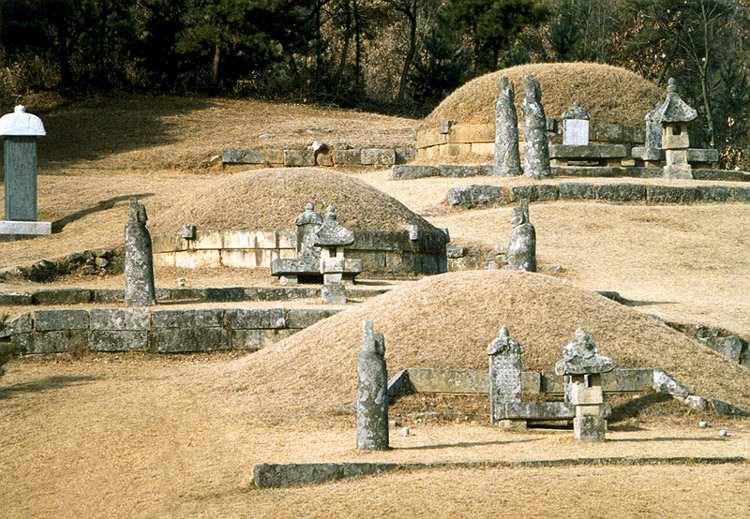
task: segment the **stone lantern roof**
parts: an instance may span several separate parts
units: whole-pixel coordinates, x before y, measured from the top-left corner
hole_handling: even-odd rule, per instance
[[[563,359],[557,362],[555,366],[555,372],[557,376],[566,375],[574,375],[597,374],[609,372],[614,368],[612,360],[609,358],[598,354],[597,348],[583,329],[580,328],[576,330],[574,337],[563,350]]]
[[[333,206],[329,205],[322,225],[315,236],[315,245],[325,247],[337,247],[351,245],[354,241],[354,233],[339,223]]]
[[[662,123],[687,123],[697,118],[697,111],[682,100],[678,93],[677,85],[674,78],[670,78],[668,83],[666,100],[658,106],[654,111],[648,114],[653,122]]]
[[[561,117],[562,119],[585,120],[590,120],[590,114],[582,107],[577,99],[571,107],[567,108],[562,114]]]
[[[19,105],[14,108],[14,112],[0,117],[0,135],[23,136],[44,136],[46,133],[42,122],[40,118],[32,114],[26,113],[26,107]]]

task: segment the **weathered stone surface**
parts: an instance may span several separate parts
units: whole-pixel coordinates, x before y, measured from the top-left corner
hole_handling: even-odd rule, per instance
[[[656,103],[653,111],[647,113],[645,117],[646,121],[646,134],[645,147],[648,149],[660,149],[662,145],[662,135],[663,131],[661,123],[659,120],[659,112],[658,110],[662,103]]]
[[[149,309],[139,309],[92,309],[90,312],[90,330],[97,330],[123,331],[127,330],[148,330],[150,327],[150,317],[151,313]]]
[[[98,330],[91,329],[88,334],[88,349],[92,351],[117,352],[132,351],[148,351],[148,331],[122,330]]]
[[[22,355],[27,354],[33,353],[34,348],[34,344],[35,334],[31,333],[19,333],[11,335],[11,344],[14,352]]]
[[[244,289],[244,299],[250,301],[272,301],[287,300],[297,298],[310,298],[319,296],[319,288],[315,287],[300,287],[292,286],[290,287],[252,287]]]
[[[91,290],[85,289],[62,289],[46,290],[36,290],[33,295],[34,303],[41,305],[74,304],[82,304],[89,303],[92,297]]]
[[[631,201],[642,201],[646,199],[646,186],[641,184],[602,184],[597,187],[597,199],[605,200],[626,202]]]
[[[727,186],[697,186],[694,188],[695,192],[695,200],[701,202],[724,202],[732,199],[733,197],[734,188]]]
[[[402,465],[395,463],[310,463],[306,464],[260,464],[255,466],[253,480],[258,488],[283,488],[315,484],[352,477],[385,473],[400,469]]]
[[[288,328],[301,329],[311,326],[319,321],[327,318],[339,312],[341,310],[315,309],[307,309],[291,308],[287,311],[286,320],[286,325]]]
[[[361,165],[361,152],[359,148],[354,149],[334,149],[333,156],[334,163],[337,165]]]
[[[606,425],[603,417],[595,415],[584,415],[574,417],[574,433],[577,440],[584,442],[601,442],[605,441],[605,431]]]
[[[718,162],[719,158],[719,153],[717,149],[689,148],[687,150],[687,161],[690,163],[714,163]]]
[[[334,207],[330,204],[327,208],[326,213],[321,226],[314,236],[314,245],[321,247],[342,247],[347,245],[351,245],[354,241],[354,233],[339,223],[337,217]]]
[[[285,167],[296,167],[315,166],[315,153],[311,150],[283,150],[283,162]]]
[[[504,198],[504,188],[500,186],[480,185],[473,184],[469,186],[459,187],[449,189],[446,196],[447,200],[450,205],[460,205],[465,208],[471,208],[481,204],[492,204],[501,202]]]
[[[396,155],[394,149],[376,148],[366,148],[361,150],[361,165],[390,166],[396,164]]]
[[[36,354],[46,354],[76,351],[85,351],[88,347],[88,339],[86,330],[74,329],[67,329],[63,330],[56,330],[34,333],[33,346],[27,353]]]
[[[412,147],[408,147],[404,148],[394,148],[396,164],[406,164],[412,162],[416,159],[416,148]]]
[[[155,310],[151,313],[152,325],[154,329],[159,328],[180,328],[213,327],[222,326],[224,319],[224,309],[218,308],[212,309],[192,309],[170,310]]]
[[[647,201],[655,203],[691,203],[695,201],[696,190],[691,187],[668,186],[656,185],[647,185]]]
[[[727,357],[733,361],[738,363],[740,362],[744,344],[742,339],[738,336],[731,336],[727,337],[711,337],[704,339],[699,339],[710,348]]]
[[[32,332],[32,323],[31,312],[26,312],[7,322],[5,328],[0,331],[0,336],[2,338],[11,336],[15,334],[20,334]]]
[[[31,293],[25,292],[20,293],[18,292],[0,292],[0,306],[6,306],[29,305],[33,304],[33,297]]]
[[[62,330],[80,330],[89,328],[89,313],[85,310],[40,310],[35,312],[33,317],[34,327],[37,331]]]
[[[674,379],[663,370],[655,367],[653,374],[653,388],[657,391],[670,394],[670,395],[683,398],[689,396],[690,392],[688,388]]]
[[[227,330],[217,327],[209,328],[154,328],[149,335],[148,350],[157,353],[176,353],[203,352],[225,350],[229,348],[229,340]]]
[[[702,410],[707,410],[709,403],[705,398],[695,395],[690,395],[685,398],[685,403],[694,408]]]
[[[562,123],[563,145],[584,146],[589,146],[589,120],[573,119],[563,119]]]
[[[268,345],[288,337],[297,330],[230,330],[231,340],[231,350],[256,351],[263,348]]]
[[[511,235],[506,257],[507,261],[507,269],[514,270],[521,270],[531,272],[536,272],[536,239],[534,226],[529,222],[528,211],[528,200],[523,200],[520,205],[513,208],[513,214],[511,220],[513,227],[513,231]]]
[[[384,357],[385,351],[384,335],[374,332],[373,320],[364,320],[363,325],[362,345],[358,356],[357,411],[357,450],[385,450],[389,448],[388,411],[389,398],[387,394],[387,386],[388,382],[386,364]]]
[[[260,150],[249,150],[227,149],[222,151],[222,161],[225,163],[259,164],[264,163],[263,156],[263,152]]]
[[[523,173],[520,163],[518,133],[518,120],[514,100],[515,96],[514,87],[507,77],[502,77],[499,81],[499,94],[495,109],[495,147],[493,175],[506,177],[519,175]]]
[[[574,406],[564,402],[524,402],[519,400],[499,403],[495,410],[495,416],[497,420],[506,419],[541,420],[561,420],[574,418],[575,414]]]
[[[665,154],[664,150],[660,148],[638,147],[633,147],[631,150],[631,155],[633,159],[651,162],[659,162],[665,160]],[[661,141],[661,127],[659,124],[659,144]]]
[[[391,178],[395,180],[402,180],[438,176],[439,172],[438,167],[426,165],[394,165],[391,169]]]
[[[561,144],[549,145],[549,158],[576,160],[597,159],[604,159],[623,158],[627,156],[627,151],[624,145],[620,144],[573,145]]]
[[[731,404],[715,398],[711,398],[710,401],[714,409],[718,414],[722,416],[739,417],[750,417],[750,411],[740,408]]]
[[[735,186],[735,199],[739,202],[750,202],[750,187]]]
[[[577,183],[568,182],[566,183],[560,183],[558,187],[559,193],[559,197],[561,200],[588,199],[596,199],[596,185]]]
[[[678,94],[678,90],[675,78],[669,78],[668,82],[666,98],[653,112],[652,120],[663,125],[671,123],[687,123],[697,118],[697,111],[685,103]],[[663,143],[661,147],[668,148]]]
[[[446,256],[453,259],[460,258],[464,256],[464,248],[459,246],[448,246],[446,249]]]
[[[344,282],[333,282],[331,283],[326,283],[321,289],[321,297],[324,304],[346,304],[346,295]]]
[[[495,423],[499,418],[495,414],[496,407],[503,402],[514,401],[520,401],[522,389],[521,384],[521,364],[520,355],[524,352],[519,342],[510,336],[507,327],[503,326],[498,337],[491,341],[486,351],[489,356],[489,380],[490,412],[491,422]]]
[[[245,309],[229,309],[225,310],[225,315],[227,326],[233,329],[271,329],[286,328],[286,322],[285,310],[282,308],[247,308]]]
[[[566,346],[563,350],[563,359],[557,362],[555,366],[555,372],[558,376],[567,375],[575,375],[598,374],[609,372],[613,370],[613,361],[607,357],[598,354],[596,346],[583,329],[584,328],[580,328],[575,331],[575,336]]]
[[[541,90],[538,82],[530,75],[525,75],[524,79],[525,97],[522,104],[524,120],[524,175],[533,178],[547,178],[552,176],[550,164],[545,113],[541,101]]]
[[[152,244],[150,234],[146,228],[147,216],[145,207],[137,202],[136,198],[131,198],[129,218],[125,228],[125,302],[127,306],[153,306],[156,301],[156,292],[154,282],[153,259]]]
[[[475,165],[466,165],[444,164],[439,164],[438,169],[439,175],[445,177],[470,177],[479,175],[479,166]]]

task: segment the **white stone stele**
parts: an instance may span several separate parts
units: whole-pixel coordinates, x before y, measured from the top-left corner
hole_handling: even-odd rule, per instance
[[[51,222],[14,221],[3,220],[5,221],[0,221],[0,235],[48,235],[52,233],[52,226]]]
[[[563,145],[589,145],[589,121],[584,119],[563,119]]]

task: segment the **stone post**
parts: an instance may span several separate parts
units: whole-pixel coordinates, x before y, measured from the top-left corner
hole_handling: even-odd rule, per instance
[[[387,374],[386,363],[384,357],[385,349],[384,338],[382,334],[374,332],[374,325],[372,320],[363,320],[362,346],[358,356],[358,375],[356,408],[357,412],[357,450],[387,450],[389,446],[388,413]]]
[[[561,116],[562,120],[563,145],[568,145],[589,146],[589,123],[590,115],[585,109],[580,106],[580,102],[576,100],[573,105],[565,110]]]
[[[37,222],[37,152],[36,141],[38,137],[46,135],[42,122],[37,116],[27,113],[24,106],[15,106],[14,112],[0,117],[0,133],[4,142],[5,221],[0,222],[0,234],[28,236],[51,234],[51,222]]]
[[[147,216],[145,207],[137,202],[136,198],[130,198],[130,205],[129,220],[125,227],[125,302],[127,306],[153,306],[156,301],[154,278],[152,243],[150,234],[146,228]]]
[[[511,222],[513,228],[506,256],[507,264],[506,268],[510,270],[521,270],[531,272],[536,272],[537,267],[535,253],[536,239],[534,226],[529,222],[528,203],[528,199],[523,199],[518,206],[514,207]]]
[[[646,123],[646,136],[645,147],[651,149],[660,149],[662,146],[662,134],[663,130],[658,114],[658,109],[661,104],[656,102],[655,109],[647,113],[645,117]]]
[[[492,424],[496,423],[504,427],[526,429],[526,420],[504,420],[500,418],[498,413],[503,403],[521,401],[522,388],[521,383],[521,364],[520,355],[524,352],[519,342],[510,336],[507,327],[503,326],[498,337],[489,344],[487,350],[489,357],[489,382],[490,404],[490,419]]]
[[[575,437],[580,441],[589,442],[600,442],[605,440],[606,422],[602,414],[603,398],[601,382],[601,374],[614,370],[611,359],[598,354],[596,346],[583,329],[579,328],[575,333],[574,337],[563,350],[563,359],[557,362],[555,366],[555,373],[559,376],[569,377],[569,381],[566,385],[566,391],[569,403],[575,407],[574,428]]]
[[[525,75],[524,80],[525,95],[522,105],[524,120],[524,175],[533,178],[548,178],[552,176],[549,155],[549,147],[547,135],[547,125],[546,118],[541,101],[541,91],[539,82],[535,80],[532,75]]]
[[[520,162],[518,136],[518,122],[514,99],[514,87],[507,77],[502,77],[499,81],[499,96],[495,108],[495,121],[496,125],[495,138],[495,158],[493,175],[506,177],[519,175],[523,173]]]

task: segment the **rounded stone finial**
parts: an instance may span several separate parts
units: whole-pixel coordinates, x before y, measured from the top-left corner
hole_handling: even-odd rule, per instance
[[[337,215],[335,209],[333,205],[329,205],[326,210],[326,214],[325,215],[326,219],[333,220],[337,220]]]
[[[670,93],[676,93],[678,92],[677,83],[674,77],[670,78],[669,77],[667,88],[668,95]]]
[[[26,107],[22,105],[18,105],[14,107],[14,113],[26,113]]]
[[[314,205],[311,203],[306,203],[305,206],[305,211],[314,211]]]
[[[46,133],[42,122],[40,118],[32,114],[27,113],[24,105],[17,105],[14,109],[14,113],[6,114],[0,118],[0,135],[27,136],[44,136]]]
[[[524,351],[522,347],[518,341],[509,335],[508,327],[503,326],[500,331],[499,336],[491,341],[487,349],[487,354],[491,356],[500,354],[503,355],[521,355]]]

